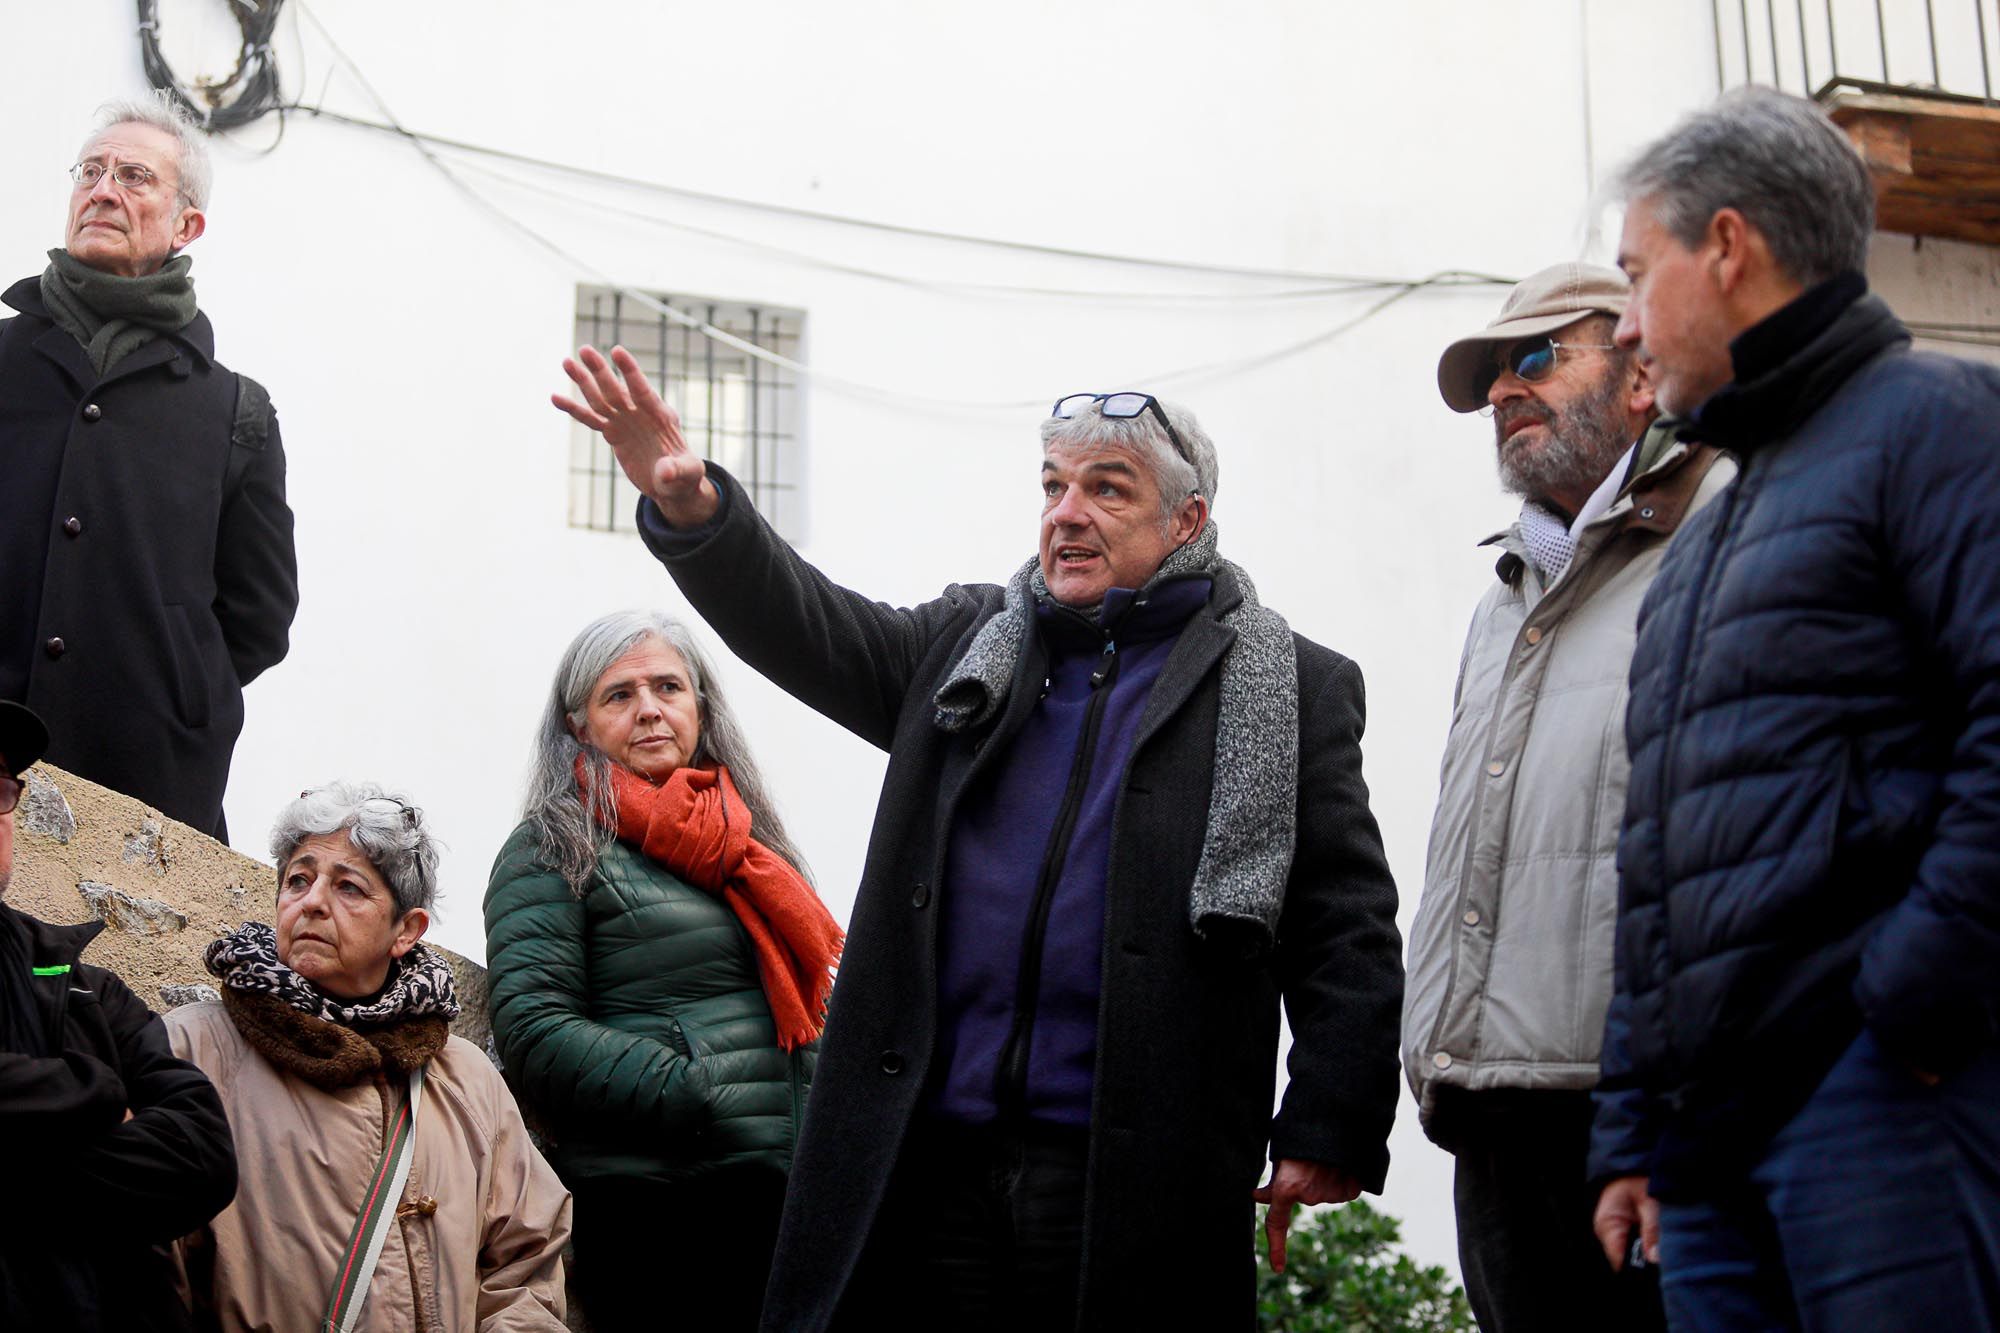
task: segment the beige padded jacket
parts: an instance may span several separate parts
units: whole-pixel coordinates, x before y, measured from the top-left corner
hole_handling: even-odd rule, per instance
[[[388,1108],[402,1101],[400,1080],[392,1101],[380,1077],[328,1093],[279,1068],[246,1042],[222,1004],[211,1002],[173,1009],[166,1019],[174,1052],[202,1068],[220,1092],[235,1138],[241,1181],[233,1204],[180,1246],[198,1308],[226,1333],[296,1333],[317,1328],[371,1174],[382,1152]],[[411,1174],[361,1312],[359,1328],[380,1333],[562,1333],[565,1307],[562,1252],[570,1234],[570,1195],[531,1142],[501,1074],[478,1048],[454,1036],[428,1064]]]
[[[1475,612],[1462,657],[1423,889],[1410,940],[1402,1035],[1405,1073],[1429,1129],[1438,1087],[1584,1089],[1594,1086],[1611,981],[1613,933],[1617,904],[1616,850],[1628,777],[1623,720],[1638,608],[1678,524],[1733,479],[1735,466],[1711,448],[1675,442],[1577,537],[1575,553],[1561,577],[1545,590],[1515,528],[1490,540],[1504,546],[1496,583]],[[1642,441],[1642,458],[1665,441]]]

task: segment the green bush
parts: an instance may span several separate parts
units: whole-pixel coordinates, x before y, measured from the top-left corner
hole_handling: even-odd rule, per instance
[[[1261,1208],[1255,1235],[1259,1329],[1273,1333],[1477,1333],[1465,1296],[1441,1266],[1422,1267],[1394,1248],[1400,1240],[1400,1223],[1359,1200],[1340,1207],[1299,1210],[1289,1234],[1286,1273],[1274,1274],[1268,1266]]]

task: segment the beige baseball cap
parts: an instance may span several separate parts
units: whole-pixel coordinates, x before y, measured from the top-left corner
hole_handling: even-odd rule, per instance
[[[1495,320],[1482,331],[1457,340],[1445,349],[1438,366],[1438,385],[1445,402],[1456,412],[1472,412],[1486,405],[1484,389],[1496,345],[1555,331],[1593,313],[1622,317],[1630,294],[1629,280],[1617,269],[1575,262],[1553,265],[1521,281],[1513,288]]]

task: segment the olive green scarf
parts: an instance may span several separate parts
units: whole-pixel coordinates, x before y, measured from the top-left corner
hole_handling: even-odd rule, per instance
[[[101,375],[127,355],[165,334],[177,332],[193,321],[198,309],[190,274],[191,260],[185,255],[173,257],[157,272],[133,279],[95,269],[61,249],[48,251],[51,262],[40,279],[40,293],[55,323],[82,343],[94,369]]]

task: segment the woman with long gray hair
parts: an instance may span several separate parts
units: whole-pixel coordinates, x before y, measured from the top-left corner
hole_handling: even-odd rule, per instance
[[[681,623],[658,612],[620,612],[588,624],[564,653],[538,726],[524,817],[495,860],[485,904],[494,1035],[512,1083],[549,1132],[556,1169],[577,1197],[577,1283],[591,1326],[608,1333],[671,1322],[709,1330],[755,1329],[794,1143],[842,934],[811,886],[706,655]],[[660,1262],[670,1261],[683,1280],[662,1284]]]

